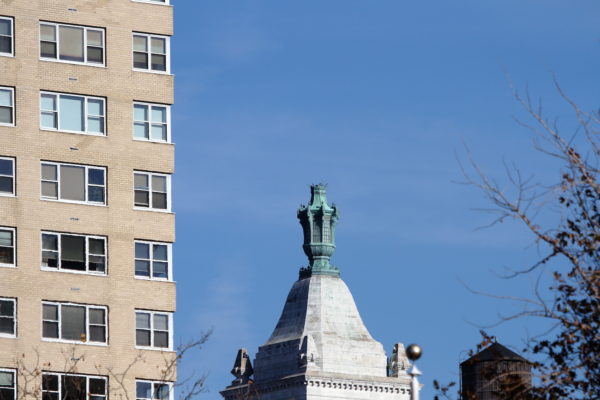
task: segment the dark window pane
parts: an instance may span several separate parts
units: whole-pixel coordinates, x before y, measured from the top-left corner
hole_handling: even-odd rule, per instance
[[[56,322],[52,322],[44,321],[43,324],[43,337],[48,338],[57,338],[59,337],[58,332],[58,323]]]
[[[167,247],[166,245],[154,245],[153,248],[153,259],[156,260],[167,261],[168,257],[167,259],[168,254]]]
[[[89,320],[91,324],[105,325],[105,310],[101,309],[90,309],[89,312]]]
[[[0,53],[3,53],[12,54],[12,41],[10,37],[7,37],[4,36],[0,37]]]
[[[41,44],[41,51],[40,53],[41,57],[52,58],[57,58],[56,43],[52,42],[42,41]]]
[[[150,245],[145,243],[136,243],[135,246],[135,256],[136,258],[149,259],[150,257],[149,253]]]
[[[7,175],[12,176],[13,174],[13,160],[1,159],[0,160],[0,174],[3,175]]]
[[[43,319],[48,320],[54,320],[54,321],[58,320],[58,305],[44,304],[43,307]]]
[[[58,391],[58,377],[57,375],[49,374],[43,374],[42,379],[42,389],[45,390]]]
[[[154,398],[156,399],[167,400],[169,396],[169,386],[166,384],[155,384],[155,389]]]
[[[136,330],[136,345],[139,346],[150,346],[150,331],[142,330]]]
[[[90,341],[97,342],[105,343],[106,341],[105,332],[105,328],[102,326],[91,326],[90,329]]]
[[[61,268],[84,271],[86,270],[85,253],[85,238],[78,236],[62,235],[61,240]]]
[[[142,207],[148,207],[149,205],[149,193],[146,191],[142,191],[136,190],[135,193],[135,206]]]
[[[148,399],[152,397],[152,384],[148,382],[136,382],[136,398],[141,399]]]
[[[163,262],[154,262],[153,267],[153,277],[167,279],[168,277],[168,272],[167,263]]]
[[[13,178],[8,177],[0,176],[0,192],[7,193],[13,193]]]
[[[57,167],[56,165],[48,164],[42,164],[42,179],[45,180],[49,180],[56,181],[57,179]]]
[[[100,169],[90,168],[88,171],[88,184],[100,185],[104,185],[104,170]]]
[[[42,251],[42,265],[45,267],[53,268],[57,268],[58,266],[58,252],[52,251]]]
[[[0,333],[13,335],[15,333],[14,330],[14,318],[0,317]]]
[[[148,57],[147,53],[134,52],[133,57],[134,68],[144,69],[148,69]]]
[[[90,378],[89,383],[89,390],[91,394],[101,395],[105,395],[106,393],[106,382],[104,379]]]
[[[9,107],[0,106],[0,123],[12,124],[13,122],[12,113],[12,109],[13,108]]]
[[[135,275],[138,276],[149,277],[150,275],[150,261],[136,260],[135,263]]]
[[[13,372],[4,371],[0,371],[0,387],[14,387],[15,381]]]
[[[7,247],[0,247],[0,264],[14,264],[14,261],[13,248]]]
[[[53,393],[43,392],[42,395],[42,400],[58,400],[58,393]]]
[[[98,239],[90,238],[89,241],[89,252],[93,254],[105,254],[104,243],[106,242],[102,239]]]
[[[63,400],[86,400],[86,378],[79,376],[61,376],[62,384]]]
[[[10,317],[14,316],[14,302],[12,301],[11,301],[4,300],[0,301],[0,316],[10,316]]]
[[[103,272],[105,271],[105,257],[103,256],[90,256],[89,259],[89,269],[90,271]]]
[[[167,197],[166,193],[159,193],[153,192],[152,195],[152,208],[159,209],[166,209],[167,207]]]
[[[85,308],[80,306],[73,306],[63,305],[61,308],[61,331],[62,339],[73,340],[86,340],[85,333],[86,332],[85,325]]]
[[[42,234],[42,248],[46,250],[58,250],[58,236],[55,234]]]
[[[0,400],[14,400],[14,389],[4,388],[0,388]]]
[[[153,70],[160,71],[166,71],[166,56],[153,54],[151,57],[152,63],[151,69]]]
[[[104,187],[98,186],[88,186],[88,201],[93,202],[103,203],[105,202],[104,195]]]
[[[103,49],[101,48],[88,46],[87,51],[88,62],[100,63],[101,65],[103,62]]]
[[[164,348],[168,347],[168,333],[166,332],[154,332],[154,347],[159,347]]]

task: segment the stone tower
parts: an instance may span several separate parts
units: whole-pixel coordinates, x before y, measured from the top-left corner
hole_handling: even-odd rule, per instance
[[[309,204],[298,209],[298,216],[304,232],[303,248],[309,260],[309,266],[300,270],[299,277],[290,290],[280,318],[271,336],[264,345],[260,346],[252,368],[245,350],[240,350],[232,372],[237,378],[221,394],[226,400],[243,399],[278,400],[389,399],[406,400],[410,399],[410,378],[407,373],[408,363],[402,344],[397,344],[393,355],[388,360],[382,345],[373,339],[363,323],[349,289],[340,277],[340,271],[329,262],[335,248],[335,228],[338,216],[336,205],[327,203],[325,185],[311,185],[311,198]],[[253,379],[248,371],[253,371]]]

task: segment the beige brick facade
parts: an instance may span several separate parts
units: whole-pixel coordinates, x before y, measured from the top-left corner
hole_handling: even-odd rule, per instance
[[[76,373],[108,376],[110,390],[108,397],[135,399],[135,378],[155,380],[161,377],[159,367],[174,353],[155,350],[138,350],[135,345],[135,309],[175,312],[175,282],[136,279],[134,275],[134,239],[173,243],[175,238],[173,213],[133,209],[133,170],[149,171],[170,174],[174,172],[174,149],[172,144],[133,140],[133,101],[173,104],[173,76],[169,74],[134,71],[132,67],[132,31],[172,36],[173,8],[168,5],[121,0],[0,0],[0,16],[14,18],[14,57],[0,56],[0,86],[15,88],[16,119],[14,127],[0,125],[0,156],[14,157],[16,161],[16,195],[12,197],[0,196],[0,226],[16,228],[16,268],[0,268],[0,297],[17,299],[17,338],[0,338],[0,368],[19,368],[22,361],[26,367],[58,372],[68,369]],[[108,345],[71,344],[47,341],[42,338],[42,300],[107,306],[108,310]],[[106,101],[106,137],[40,130],[40,90],[105,97]],[[50,231],[105,236],[107,240],[107,272],[106,276],[41,270],[41,231]],[[41,160],[106,167],[106,206],[41,200]],[[105,28],[105,67],[40,60],[40,21]],[[18,398],[40,398],[41,379],[28,377],[29,372],[18,371]],[[118,376],[133,362],[132,367],[122,382]],[[143,360],[134,361],[140,354]]]

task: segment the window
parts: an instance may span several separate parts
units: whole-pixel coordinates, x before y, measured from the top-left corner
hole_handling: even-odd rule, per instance
[[[14,88],[6,87],[0,87],[0,125],[9,126],[14,126],[15,117],[14,96]]]
[[[62,270],[76,272],[85,272],[95,274],[106,274],[106,238],[91,236],[49,232],[42,232],[42,268],[52,270]]]
[[[0,368],[0,400],[16,400],[16,375],[15,370],[9,369]]]
[[[170,210],[170,175],[154,173],[142,172],[136,171],[134,174],[134,203],[135,207],[146,208],[157,210]]]
[[[16,317],[16,300],[8,298],[0,298],[0,337],[16,337],[17,318]]]
[[[14,36],[13,19],[6,17],[0,17],[0,55],[9,56],[14,56]]]
[[[100,376],[90,376],[75,374],[50,373],[44,372],[42,375],[42,400],[105,400],[107,396],[107,378]]]
[[[14,228],[0,227],[0,267],[15,267],[15,239],[16,233]]]
[[[164,349],[171,349],[171,341],[172,333],[170,328],[172,317],[172,313],[136,310],[136,346],[140,347],[144,347]]]
[[[170,73],[169,48],[169,37],[163,36],[151,35],[139,33],[133,33],[133,68],[137,70],[144,70]]]
[[[85,96],[77,95],[42,92],[40,98],[40,123],[41,129],[59,130],[60,131],[92,134],[97,135],[105,135],[105,99],[96,97]]]
[[[164,105],[141,103],[134,103],[134,112],[133,116],[134,122],[134,139],[161,142],[170,142],[170,106]]]
[[[171,267],[170,263],[171,255],[171,245],[166,243],[149,242],[141,241],[135,241],[135,277],[163,280],[170,280],[171,274]]]
[[[49,162],[42,162],[41,197],[44,199],[76,202],[80,203],[97,204],[106,204],[106,200],[105,196],[106,188],[105,178],[106,172],[105,168],[80,165]]]
[[[104,65],[104,38],[105,34],[104,29],[73,25],[60,24],[45,22],[40,22],[40,58],[48,60],[55,60],[74,63],[79,63],[97,65]]]
[[[15,195],[15,170],[14,166],[15,162],[14,158],[6,157],[0,157],[0,195],[6,195],[11,196]]]
[[[172,388],[172,384],[168,382],[163,382],[140,380],[136,380],[136,400],[168,400],[171,398]]]
[[[107,343],[107,311],[106,307],[65,303],[43,302],[43,325],[42,334],[43,338],[72,342],[95,343]]]

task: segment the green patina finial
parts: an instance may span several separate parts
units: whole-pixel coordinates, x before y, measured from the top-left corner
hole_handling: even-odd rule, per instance
[[[322,184],[311,185],[311,199],[307,206],[301,205],[297,214],[304,232],[304,240],[303,249],[309,260],[309,267],[300,269],[300,279],[313,275],[324,275],[339,276],[340,272],[338,268],[330,264],[330,259],[335,249],[335,228],[338,218],[338,213],[335,204],[328,205],[326,197],[326,185]]]

